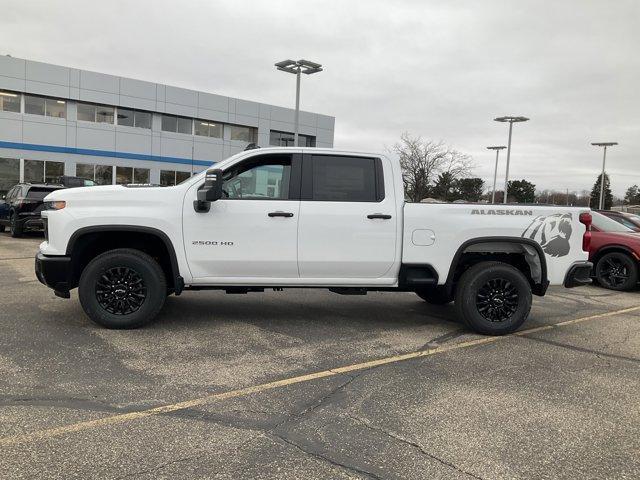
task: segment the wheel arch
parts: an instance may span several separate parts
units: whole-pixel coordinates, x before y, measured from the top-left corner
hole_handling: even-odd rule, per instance
[[[465,241],[457,250],[451,262],[445,285],[446,290],[453,294],[456,282],[462,273],[461,268],[471,266],[482,261],[499,260],[514,266],[524,273],[531,285],[533,293],[540,296],[544,295],[549,284],[547,273],[547,267],[546,258],[540,244],[530,239],[518,237],[492,236],[488,237],[478,237]],[[513,262],[509,256],[517,256],[523,259],[525,263],[521,261]]]
[[[628,255],[637,262],[640,262],[640,259],[637,253],[632,249],[624,245],[620,244],[610,244],[612,245],[607,245],[599,249],[593,257],[592,260],[594,264],[594,268],[600,259],[605,255],[609,253],[623,253]]]
[[[72,283],[76,285],[82,271],[91,257],[109,250],[126,247],[138,249],[147,253],[156,253],[156,258],[165,272],[168,287],[178,295],[182,290],[185,283],[180,275],[176,251],[170,238],[161,230],[151,227],[132,225],[119,225],[115,224],[83,227],[74,232],[67,243],[66,255],[71,257],[72,265]],[[152,243],[146,243],[150,239]],[[110,240],[114,244],[108,244]]]

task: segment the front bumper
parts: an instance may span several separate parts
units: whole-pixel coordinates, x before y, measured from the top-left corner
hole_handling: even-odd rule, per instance
[[[577,262],[572,265],[565,276],[564,285],[567,289],[592,283],[591,274],[593,267],[593,263],[586,261],[581,262]]]
[[[68,298],[70,288],[72,288],[70,281],[71,277],[71,258],[67,256],[48,256],[38,252],[35,258],[35,274],[39,281],[45,285],[53,289],[56,295],[61,297]]]

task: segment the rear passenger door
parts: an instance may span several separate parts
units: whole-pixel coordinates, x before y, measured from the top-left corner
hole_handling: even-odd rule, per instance
[[[392,276],[391,268],[396,261],[396,244],[398,222],[390,164],[387,159],[367,157],[313,154],[305,154],[303,160],[301,201],[298,234],[298,264],[301,278],[318,279],[374,279]]]

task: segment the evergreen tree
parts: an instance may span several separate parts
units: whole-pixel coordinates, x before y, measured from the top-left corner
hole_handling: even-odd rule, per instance
[[[601,187],[601,179],[602,175],[598,175],[597,179],[592,189],[591,193],[590,204],[590,208],[595,209],[599,209],[599,203]],[[609,177],[605,172],[604,179],[604,210],[610,210],[613,204],[613,197],[612,192],[610,188],[610,182]]]
[[[535,185],[523,179],[523,180],[508,181],[508,196],[507,198],[508,202],[513,201],[520,203],[535,203]]]

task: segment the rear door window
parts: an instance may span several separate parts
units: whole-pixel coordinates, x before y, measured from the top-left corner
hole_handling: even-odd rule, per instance
[[[378,159],[361,157],[312,155],[312,189],[311,198],[316,201],[363,202],[376,202],[382,199],[377,192],[379,186],[377,180],[377,165]]]

